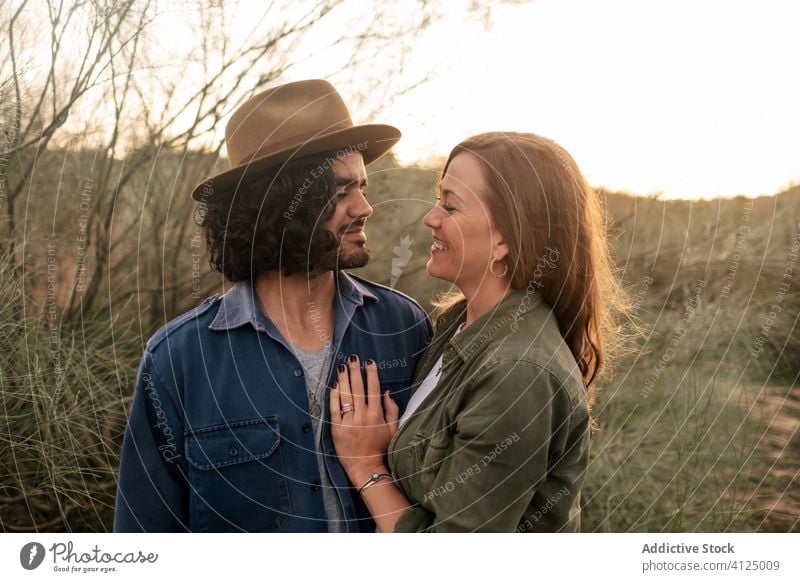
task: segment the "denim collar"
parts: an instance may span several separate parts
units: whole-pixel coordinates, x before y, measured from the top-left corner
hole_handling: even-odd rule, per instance
[[[251,281],[239,281],[223,295],[219,309],[213,321],[208,328],[212,330],[229,330],[250,323],[257,331],[270,332],[269,320],[260,308]],[[337,271],[336,275],[337,287],[337,295],[346,299],[358,306],[364,305],[365,299],[377,302],[378,298],[362,283],[354,276],[343,271]]]

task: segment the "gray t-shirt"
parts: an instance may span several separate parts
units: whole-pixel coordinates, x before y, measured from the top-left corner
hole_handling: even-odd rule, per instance
[[[331,342],[327,341],[321,350],[314,352],[309,352],[293,346],[295,354],[304,370],[312,426],[314,434],[324,505],[328,522],[328,531],[332,533],[346,532],[345,517],[336,490],[330,480],[325,467],[321,444],[323,423],[321,417],[321,411],[323,407],[323,399],[328,397],[327,389],[327,379],[329,374],[332,353]]]

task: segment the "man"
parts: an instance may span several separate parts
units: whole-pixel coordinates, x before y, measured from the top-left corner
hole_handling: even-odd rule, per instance
[[[344,103],[330,83],[318,80],[293,83],[265,91],[246,102],[233,115],[225,130],[231,169],[204,182],[194,190],[212,265],[234,284],[222,297],[215,296],[164,326],[149,340],[139,369],[137,387],[123,444],[114,531],[237,531],[308,532],[375,531],[374,522],[336,459],[330,434],[327,392],[338,366],[356,356],[359,362],[375,359],[381,374],[381,385],[403,410],[414,367],[431,334],[425,312],[407,296],[346,273],[344,269],[362,267],[370,260],[363,226],[373,211],[364,193],[367,181],[365,166],[390,150],[401,135],[397,129],[383,125],[353,126]]]

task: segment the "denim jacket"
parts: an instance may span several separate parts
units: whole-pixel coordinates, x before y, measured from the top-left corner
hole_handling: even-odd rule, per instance
[[[147,343],[138,373],[137,385],[122,448],[114,531],[193,531],[326,532],[327,523],[303,369],[277,328],[260,310],[250,283],[237,283],[223,296],[215,296],[161,328]],[[333,382],[333,370],[351,354],[378,362],[382,387],[389,389],[402,409],[407,402],[413,370],[431,335],[430,325],[421,306],[403,294],[340,271],[334,305],[333,361],[328,384]],[[326,397],[322,403],[324,425],[322,447],[329,478],[337,491],[349,531],[374,531],[374,524],[333,453]]]
[[[394,531],[461,532],[467,531],[530,532],[580,531],[580,490],[588,463],[589,421],[586,392],[578,366],[562,337],[555,316],[540,296],[525,289],[511,292],[501,303],[454,337],[456,329],[465,319],[465,303],[457,304],[438,319],[434,339],[416,370],[414,384],[417,388],[441,356],[443,361],[440,381],[394,436],[389,448],[389,465],[401,489],[414,506],[403,512]]]

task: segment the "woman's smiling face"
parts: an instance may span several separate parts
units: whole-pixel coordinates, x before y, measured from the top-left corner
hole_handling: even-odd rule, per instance
[[[440,184],[436,205],[424,216],[424,224],[432,229],[434,241],[431,250],[431,256],[427,264],[428,273],[432,276],[455,283],[461,289],[478,287],[488,275],[488,266],[492,258],[502,260],[507,253],[502,237],[493,224],[484,198],[490,194],[479,160],[472,154],[463,152],[456,155],[450,162]]]

